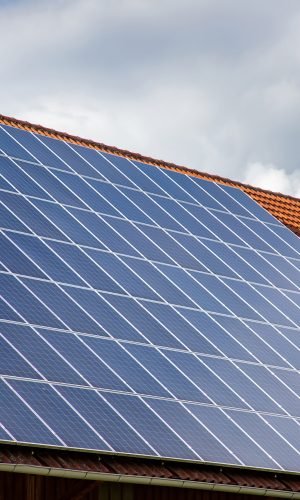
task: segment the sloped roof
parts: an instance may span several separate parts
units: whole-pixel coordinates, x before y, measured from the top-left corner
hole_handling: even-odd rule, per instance
[[[98,142],[72,135],[39,125],[32,124],[28,122],[5,116],[0,114],[0,123],[12,126],[44,135],[54,138],[67,141],[92,148],[138,161],[192,175],[206,180],[210,180],[230,186],[239,188],[245,192],[295,233],[300,236],[300,199],[279,193],[277,193],[231,180],[227,178],[202,172],[182,166],[145,156]]]
[[[155,478],[164,478],[189,482],[203,482],[209,484],[228,485],[237,489],[231,491],[241,491],[244,484],[246,488],[258,488],[266,494],[268,490],[281,490],[284,496],[291,498],[298,498],[299,488],[299,480],[292,476],[278,477],[267,473],[250,471],[248,477],[248,471],[241,471],[234,469],[224,473],[216,468],[194,465],[176,464],[165,466],[165,464],[157,465],[150,461],[143,460],[136,462],[132,460],[115,459],[112,465],[108,458],[100,461],[96,458],[97,468],[92,457],[80,455],[80,459],[75,457],[75,466],[72,462],[74,456],[68,453],[53,457],[49,450],[45,452],[38,451],[33,454],[31,450],[27,455],[23,448],[9,447],[5,455],[6,448],[3,447],[0,462],[5,465],[12,465],[12,469],[7,468],[7,470],[19,470],[15,465],[21,465],[37,467],[43,466],[47,469],[64,469],[82,471],[86,474],[90,471],[86,463],[90,460],[92,472],[99,473],[141,477],[146,476],[149,480]],[[297,234],[300,235],[300,200],[286,195],[274,193],[235,182],[228,179],[200,172],[109,146],[29,123],[0,115],[0,123],[52,137],[125,157],[156,166],[170,169],[242,189],[271,213]],[[57,461],[57,465],[53,465],[52,460]],[[27,460],[29,456],[34,464]],[[43,455],[39,463],[39,459],[41,454]],[[19,456],[16,457],[15,450]]]

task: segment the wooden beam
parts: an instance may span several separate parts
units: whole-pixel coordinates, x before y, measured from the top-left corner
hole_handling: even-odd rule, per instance
[[[96,487],[100,485],[100,481],[89,481],[77,480],[76,483],[73,487],[71,491],[59,498],[61,499],[58,500],[84,500],[85,496],[96,489]]]

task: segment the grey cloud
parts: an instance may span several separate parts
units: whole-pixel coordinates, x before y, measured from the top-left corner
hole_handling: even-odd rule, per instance
[[[249,2],[234,0],[129,0],[58,0],[46,1],[26,1],[0,4],[0,28],[2,35],[0,81],[0,112],[41,123],[78,134],[199,169],[246,181],[251,164],[272,165],[290,175],[299,169],[300,83],[298,47],[300,43],[300,5],[298,0],[253,0]],[[290,189],[284,181],[281,189]],[[257,173],[257,182],[263,182]]]

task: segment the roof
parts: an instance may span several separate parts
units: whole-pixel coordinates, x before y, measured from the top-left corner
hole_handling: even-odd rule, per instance
[[[10,117],[5,116],[0,114],[0,123],[16,127],[21,129],[30,131],[54,138],[67,141],[92,148],[109,153],[121,156],[141,162],[177,171],[204,179],[213,181],[233,187],[239,188],[245,192],[295,233],[300,236],[300,199],[279,193],[277,193],[231,180],[227,178],[216,175],[206,173],[193,169],[145,156],[88,139],[84,139],[80,137],[63,132]]]
[[[241,470],[233,468],[220,468],[198,464],[182,464],[174,462],[164,462],[148,459],[140,459],[75,452],[56,450],[46,450],[35,448],[3,445],[0,449],[0,471],[19,472],[49,476],[56,476],[83,479],[119,482],[134,482],[141,484],[168,486],[174,486],[181,488],[191,488],[268,496],[298,499],[300,495],[300,482],[299,477],[289,474],[277,474],[261,471]]]
[[[143,477],[148,483],[159,484],[160,480],[169,481],[178,487],[178,481],[186,488],[201,483],[208,489],[215,486],[236,492],[240,491],[257,489],[263,494],[270,494],[270,491],[280,491],[290,498],[297,498],[300,490],[299,479],[290,474],[276,474],[269,472],[246,470],[241,470],[229,467],[223,468],[199,464],[178,463],[172,462],[165,463],[148,459],[141,459],[101,456],[88,453],[81,453],[52,450],[34,450],[24,447],[2,445],[0,449],[0,470],[22,471],[43,470],[45,474],[54,474],[61,470],[64,474],[93,479],[88,474],[112,480],[121,480],[125,477],[133,478],[140,482]],[[271,213],[300,236],[300,200],[286,195],[274,193],[235,182],[225,178],[199,172],[169,163],[143,156],[99,143],[79,138],[68,134],[0,115],[1,123],[61,140],[66,140],[70,142],[152,165],[177,171],[242,189]]]

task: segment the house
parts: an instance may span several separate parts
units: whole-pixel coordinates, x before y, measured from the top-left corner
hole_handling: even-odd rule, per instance
[[[181,167],[0,115],[1,302],[0,335],[0,499],[110,499],[167,498],[218,500],[256,495],[300,499],[299,328],[300,324],[300,200]]]

